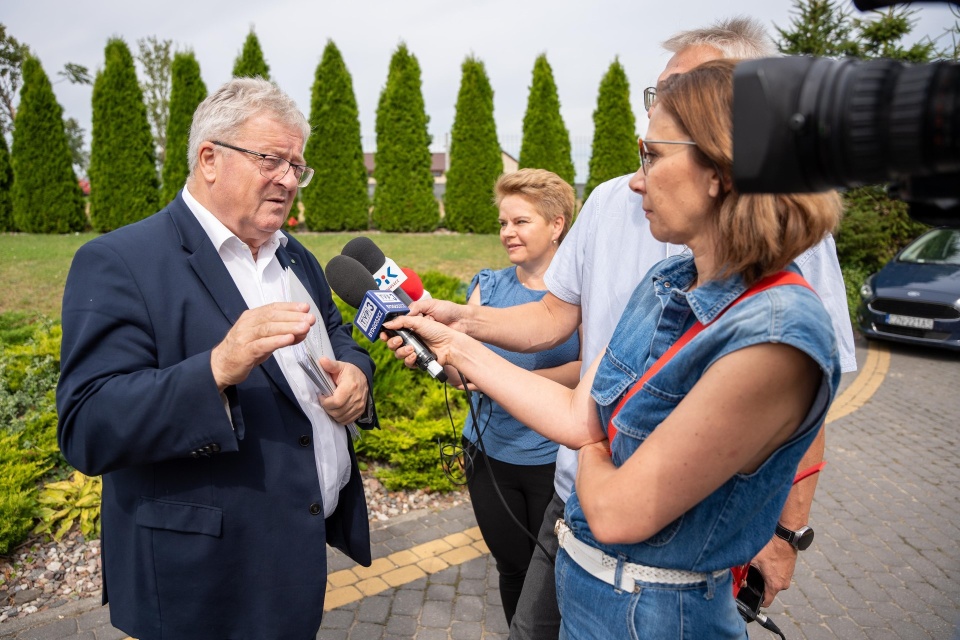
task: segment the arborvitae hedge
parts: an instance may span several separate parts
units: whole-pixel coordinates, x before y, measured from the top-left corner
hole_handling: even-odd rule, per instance
[[[13,181],[13,174],[8,147],[4,136],[0,132],[0,232],[7,231],[14,231],[12,208],[11,192]]]
[[[417,59],[401,44],[391,60],[390,75],[380,100],[377,116],[377,148],[375,168],[376,185],[373,218],[376,227],[382,231],[401,232],[427,232],[435,230],[439,221],[439,208],[433,193],[434,180],[431,171],[430,137],[427,130],[428,118],[426,114],[421,89],[421,72]]]
[[[316,70],[312,92],[310,122],[313,131],[305,149],[306,163],[316,171],[313,180],[300,194],[304,207],[305,220],[309,229],[319,231],[364,230],[369,227],[369,201],[367,189],[367,172],[364,164],[358,108],[350,74],[337,47],[332,40],[327,43],[321,61]]]
[[[135,69],[133,58],[127,45],[121,38],[111,38],[106,46],[104,68],[98,73],[94,84],[92,102],[92,138],[89,174],[91,186],[90,203],[90,216],[93,227],[99,231],[109,231],[142,219],[157,211],[159,207],[159,186],[155,165],[154,143]]]
[[[269,72],[269,67],[266,61],[258,39],[252,28],[247,37],[240,53],[235,60],[232,76],[237,77],[261,77],[265,79],[270,79]]]
[[[496,233],[499,229],[497,209],[493,202],[493,185],[504,169],[493,112],[493,93],[483,62],[473,57],[467,57],[462,66],[462,78],[457,100],[452,135],[445,201],[445,226],[455,232]]]
[[[523,133],[519,161],[519,168],[540,168],[552,171],[571,184],[574,184],[575,172],[571,154],[571,146],[569,134],[560,114],[560,103],[552,71],[545,54],[541,54],[535,62],[527,106],[523,122]]]
[[[21,231],[35,233],[64,233],[84,230],[86,226],[83,196],[73,169],[70,149],[64,129],[61,107],[57,102],[48,78],[37,59],[28,56],[22,67],[23,84],[20,95],[20,103],[15,120],[11,160],[14,177],[12,195],[14,226]]]
[[[197,107],[207,95],[207,89],[201,77],[199,64],[192,52],[177,52],[174,57],[171,67],[171,86],[166,153],[162,174],[163,183],[162,190],[161,205],[168,203],[174,199],[177,193],[184,185],[189,174],[188,159],[188,138],[193,115]]]
[[[636,134],[636,124],[630,101],[629,83],[625,72],[618,59],[615,59],[600,83],[597,106],[593,114],[594,132],[588,177],[584,193],[584,201],[596,186],[610,179],[634,172],[639,168],[639,158]]]

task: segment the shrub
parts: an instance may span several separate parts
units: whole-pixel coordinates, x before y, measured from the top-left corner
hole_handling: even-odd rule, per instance
[[[930,227],[909,218],[907,204],[901,201],[889,199],[883,186],[868,186],[847,191],[844,195],[845,212],[835,239],[840,263],[846,269],[860,269],[870,273],[878,270],[909,242]]]
[[[177,52],[174,57],[171,67],[171,86],[168,123],[166,135],[167,144],[162,173],[163,182],[161,204],[165,205],[173,200],[178,192],[184,185],[189,174],[188,157],[188,137],[194,111],[207,94],[207,90],[201,76],[199,64],[192,52]]]
[[[13,183],[13,172],[10,160],[9,150],[4,136],[0,134],[0,232],[15,230],[13,219],[11,195],[11,191]]]
[[[376,118],[377,149],[375,159],[376,188],[374,194],[373,222],[382,231],[405,232],[429,232],[435,230],[439,222],[439,206],[433,194],[434,179],[431,170],[430,138],[427,128],[428,121],[421,89],[421,71],[417,60],[402,43],[392,57],[387,82],[379,100]]]
[[[24,540],[31,529],[37,505],[37,492],[36,483],[42,477],[49,467],[37,451],[26,451],[22,449],[17,435],[0,431],[0,468],[3,472],[0,476],[0,555],[6,555],[18,544]]]
[[[366,230],[369,226],[369,201],[367,189],[368,176],[364,162],[358,109],[350,74],[337,47],[329,40],[316,71],[312,93],[310,121],[312,132],[305,149],[306,163],[315,169],[313,181],[301,193],[306,223],[312,231]]]
[[[37,534],[50,533],[55,540],[59,540],[78,522],[81,533],[86,539],[98,538],[100,530],[100,508],[102,489],[102,481],[100,477],[89,477],[76,470],[70,479],[45,485],[40,495],[39,502],[42,506],[37,514],[40,520],[33,532]]]
[[[462,65],[462,78],[457,100],[451,139],[450,160],[445,197],[445,226],[453,231],[479,233],[498,233],[498,208],[493,204],[493,185],[504,169],[494,118],[493,93],[483,63],[469,56]]]
[[[132,55],[126,43],[121,38],[111,38],[105,47],[105,66],[97,75],[93,88],[92,137],[89,174],[91,186],[90,211],[92,226],[99,231],[109,231],[142,219],[159,210],[159,183],[157,175],[153,138]]]
[[[265,60],[263,52],[258,39],[252,27],[242,48],[235,61],[232,73],[233,77],[260,77],[269,80],[269,66]]]
[[[16,115],[11,154],[11,161],[14,177],[11,195],[14,226],[21,231],[32,233],[64,233],[83,230],[86,226],[83,197],[72,166],[72,157],[62,118],[63,112],[54,95],[51,84],[39,61],[29,56],[23,64],[23,86],[20,93],[20,103]]]
[[[569,134],[560,113],[560,103],[552,71],[545,54],[541,54],[536,60],[533,71],[533,77],[522,127],[523,133],[519,161],[519,168],[540,168],[552,171],[571,184],[574,184],[575,171],[571,155],[571,146]]]
[[[594,188],[605,181],[630,173],[636,172],[639,166],[635,119],[630,102],[630,92],[628,79],[622,66],[617,58],[610,66],[600,84],[596,109],[593,114],[594,132],[588,177],[582,199],[587,199]]]

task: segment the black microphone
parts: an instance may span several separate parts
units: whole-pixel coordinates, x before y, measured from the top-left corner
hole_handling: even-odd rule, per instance
[[[401,287],[407,277],[400,267],[392,260],[386,257],[382,250],[368,237],[360,236],[352,239],[344,245],[340,254],[357,260],[374,278],[375,284],[379,289],[392,291],[407,305],[412,304],[413,300]]]
[[[328,262],[325,271],[328,282],[335,293],[349,305],[358,310],[354,323],[372,342],[376,341],[381,330],[389,335],[401,337],[405,345],[412,347],[417,357],[417,366],[441,382],[446,382],[447,378],[443,368],[437,361],[436,355],[428,348],[414,332],[404,328],[393,330],[382,327],[383,323],[395,317],[408,314],[409,308],[392,292],[379,290],[373,277],[363,265],[355,259],[345,255],[336,255]]]

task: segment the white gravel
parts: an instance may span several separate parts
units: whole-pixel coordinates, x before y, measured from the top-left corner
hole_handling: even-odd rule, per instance
[[[101,598],[100,553],[100,539],[86,541],[75,528],[58,542],[48,537],[28,539],[8,556],[0,556],[0,622],[55,608],[81,598]],[[448,493],[427,493],[421,490],[389,492],[367,471],[364,475],[364,485],[371,525],[374,529],[389,525],[391,519],[419,510],[440,510],[470,501],[466,490]]]

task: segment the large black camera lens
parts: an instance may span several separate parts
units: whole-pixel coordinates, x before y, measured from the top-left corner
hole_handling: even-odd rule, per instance
[[[749,60],[738,64],[734,75],[733,142],[735,186],[742,192],[795,193],[874,184],[906,176],[937,175],[960,171],[960,64],[946,62],[912,65],[890,60],[832,60],[802,57]]]

